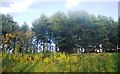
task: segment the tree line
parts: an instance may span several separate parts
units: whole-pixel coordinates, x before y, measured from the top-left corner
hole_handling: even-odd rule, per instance
[[[79,45],[87,50],[99,49],[100,48],[99,45],[102,45],[102,47],[105,51],[115,49],[117,49],[117,46],[120,47],[119,41],[120,35],[120,18],[116,21],[110,17],[108,17],[100,15],[97,16],[90,14],[87,12],[83,10],[81,11],[70,11],[67,13],[61,12],[57,12],[50,16],[49,17],[44,14],[41,14],[39,18],[35,19],[32,23],[32,27],[30,29],[26,22],[21,26],[18,25],[17,22],[14,21],[10,15],[7,15],[1,14],[2,19],[0,22],[2,27],[1,32],[2,32],[1,39],[2,51],[6,51],[9,48],[13,49],[14,52],[32,52],[30,51],[36,52],[37,48],[36,48],[38,43],[41,42],[42,42],[44,47],[43,47],[45,50],[45,43],[50,43],[48,42],[52,41],[57,45],[55,46],[60,48],[58,49],[63,52],[74,52],[73,48],[75,48],[77,44],[78,45]],[[33,46],[32,41],[35,36],[36,40],[36,45],[34,45]]]

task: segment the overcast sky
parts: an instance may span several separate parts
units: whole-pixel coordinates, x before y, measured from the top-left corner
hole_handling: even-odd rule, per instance
[[[120,0],[48,0],[50,1],[46,0],[1,0],[0,5],[0,13],[5,14],[10,14],[19,25],[21,25],[24,23],[22,22],[27,22],[31,28],[32,25],[30,24],[36,19],[40,17],[40,14],[44,13],[45,15],[50,16],[54,13],[58,11],[61,11],[66,12],[70,10],[72,11],[75,10],[82,10],[82,9],[86,11],[91,14],[98,15],[100,14],[103,15],[110,17],[111,17],[115,20],[119,19],[118,18],[118,1]]]

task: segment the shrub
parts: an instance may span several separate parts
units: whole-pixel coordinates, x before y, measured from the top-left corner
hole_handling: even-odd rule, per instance
[[[21,52],[20,51],[20,46],[21,45],[17,44],[15,46],[15,53]]]
[[[48,64],[49,62],[49,58],[47,57],[45,58],[44,59],[44,63]]]
[[[34,57],[34,61],[36,62],[40,60],[40,57],[37,53]]]

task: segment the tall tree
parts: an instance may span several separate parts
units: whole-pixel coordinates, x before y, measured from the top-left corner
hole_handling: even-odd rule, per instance
[[[118,32],[118,45],[120,49],[120,18],[119,16],[118,23],[118,30],[117,28]],[[119,3],[120,3],[120,2],[119,1]]]
[[[27,23],[25,21],[24,23],[21,27],[21,31],[24,33],[28,31],[29,29],[29,27]]]
[[[64,51],[71,52],[73,48],[77,45],[79,45],[87,49],[91,46],[94,47],[99,48],[99,45],[102,44],[104,49],[111,49],[116,47],[117,43],[117,23],[111,18],[107,18],[109,17],[99,15],[96,17],[93,15],[89,14],[85,11],[71,11],[67,13],[69,14],[65,14],[64,12],[57,12],[55,13],[49,18],[46,16],[42,14],[39,19],[38,19],[33,22],[33,26],[32,31],[34,31],[38,40],[42,40],[43,42],[47,42],[48,38],[53,37],[55,41],[58,46],[59,46],[60,50],[60,51]]]
[[[35,36],[37,37],[37,42],[41,41],[41,42],[45,43],[42,45],[44,45],[44,50],[46,46],[45,44],[46,42],[47,43],[49,36],[51,32],[49,31],[51,31],[49,27],[50,23],[49,24],[49,20],[47,16],[43,14],[41,14],[40,18],[39,18],[33,22],[33,24],[32,31],[35,32]]]
[[[3,24],[0,24],[2,27],[2,34],[5,35],[5,34],[14,32],[19,30],[20,26],[19,28],[19,25],[17,25],[17,21],[16,23],[10,15],[6,15],[2,14],[1,17],[2,15],[2,20],[0,22]]]

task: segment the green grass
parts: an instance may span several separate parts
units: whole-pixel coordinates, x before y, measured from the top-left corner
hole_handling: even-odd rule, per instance
[[[12,54],[2,53],[2,72],[117,72],[120,67],[120,59],[118,59],[120,54],[120,53],[84,53],[79,55],[75,54],[70,54],[60,53],[56,52],[58,53],[52,53],[46,56],[46,55],[41,53],[37,54]]]

